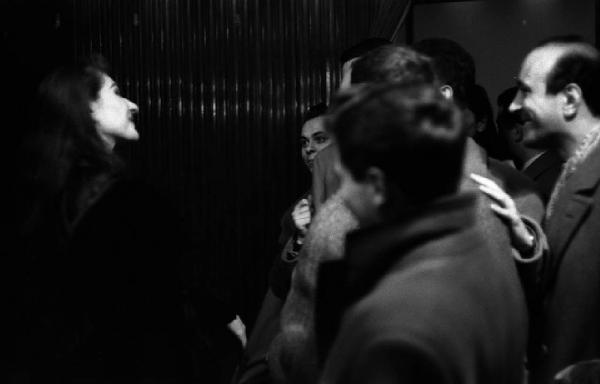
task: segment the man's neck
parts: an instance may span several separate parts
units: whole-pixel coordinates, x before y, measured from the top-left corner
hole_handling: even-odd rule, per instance
[[[571,126],[568,131],[569,134],[564,137],[558,149],[558,152],[561,157],[566,160],[572,157],[580,146],[581,146],[588,135],[594,130],[600,128],[600,119],[594,118],[593,117],[588,119],[583,119],[572,122]]]

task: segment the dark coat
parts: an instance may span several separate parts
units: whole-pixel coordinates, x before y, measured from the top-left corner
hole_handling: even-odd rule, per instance
[[[325,247],[333,239],[342,236],[355,225],[348,226],[349,220],[337,220],[340,216],[345,216],[343,207],[338,204],[328,208],[327,202],[321,209],[334,208],[323,217],[328,220],[336,219],[337,227],[330,224],[318,231],[317,218],[310,229],[308,239],[321,237],[326,240],[320,247],[311,249],[306,246],[300,259],[292,283],[292,287],[283,311],[288,315],[282,317],[283,330],[280,344],[272,352],[271,362],[279,363],[289,381],[302,382],[310,382],[316,368],[314,349],[314,323],[316,275],[321,262],[332,258],[333,253]],[[477,184],[468,177],[471,172],[491,179],[510,194],[520,211],[531,220],[526,220],[539,240],[543,235],[537,222],[541,221],[544,211],[544,207],[532,181],[515,169],[488,157],[486,151],[470,139],[467,145],[462,179],[460,189],[476,193],[481,197],[477,200],[476,213],[478,226],[496,250],[491,254],[497,258],[498,266],[497,273],[505,275],[517,289],[521,288],[518,272],[513,257],[509,233],[505,224],[490,208],[490,199],[479,191]],[[534,253],[541,253],[539,246]]]
[[[127,181],[116,181],[80,214],[80,219],[66,224],[52,221],[47,228],[54,228],[56,236],[38,237],[25,254],[29,258],[23,262],[24,284],[19,286],[20,322],[17,329],[16,372],[23,372],[30,383],[70,383],[82,381],[91,383],[146,382],[190,382],[192,375],[192,335],[184,316],[184,295],[181,272],[181,244],[177,235],[177,222],[158,194],[152,193],[146,185]]]
[[[538,191],[541,195],[544,201],[546,203],[549,199],[555,184],[561,172],[564,161],[555,151],[546,151],[536,159],[528,166],[522,170],[523,173],[534,181]]]
[[[595,148],[589,156],[575,171],[560,190],[553,212],[545,226],[550,248],[549,258],[544,262],[542,282],[544,304],[540,346],[531,358],[531,383],[547,383],[559,370],[575,362],[600,357],[600,148]]]
[[[269,274],[269,285],[258,314],[241,361],[236,372],[233,382],[241,384],[250,384],[267,383],[271,381],[267,357],[268,351],[274,339],[280,331],[281,311],[286,297],[290,289],[292,274],[298,258],[289,257],[287,253],[291,248],[290,244],[294,239],[297,229],[292,217],[293,210],[300,200],[308,198],[311,193],[307,191],[286,210],[280,221],[281,227],[279,238],[280,254],[274,258]]]
[[[501,257],[479,229],[476,219],[476,196],[460,195],[433,203],[391,224],[359,231],[348,236],[346,259],[322,265],[317,303],[317,335],[321,352],[326,350],[331,335],[337,335],[326,359],[322,383],[521,383],[522,378],[527,326],[526,311],[520,289],[511,276],[502,273]]]

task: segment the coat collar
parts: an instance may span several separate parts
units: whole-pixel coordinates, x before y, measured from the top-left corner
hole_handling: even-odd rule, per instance
[[[463,183],[471,183],[469,176],[472,173],[487,177],[488,175],[488,156],[486,150],[480,146],[471,138],[467,138],[465,147],[465,151],[463,167]]]
[[[405,253],[417,246],[440,238],[447,234],[457,232],[473,225],[475,218],[477,196],[473,193],[465,193],[458,195],[443,198],[425,206],[413,209],[395,222],[356,231],[348,235],[346,244],[347,248],[345,261],[346,267],[346,286],[350,289],[356,287],[360,291],[369,286],[391,267],[403,258]]]

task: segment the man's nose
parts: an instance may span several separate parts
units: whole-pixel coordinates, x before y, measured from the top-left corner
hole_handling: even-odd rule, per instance
[[[522,107],[522,102],[521,97],[519,93],[517,93],[517,94],[509,106],[509,112],[515,112],[521,109]]]

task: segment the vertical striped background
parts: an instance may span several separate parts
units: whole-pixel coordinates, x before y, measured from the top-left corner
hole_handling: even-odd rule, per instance
[[[385,26],[373,20],[388,15],[398,2],[384,0],[1,0],[0,28],[3,51],[11,59],[2,63],[12,75],[7,79],[16,93],[10,108],[18,125],[17,110],[26,109],[26,100],[45,71],[71,58],[95,52],[103,54],[111,64],[113,77],[119,82],[124,95],[139,105],[138,128],[142,137],[139,142],[118,148],[136,174],[152,182],[166,191],[195,242],[196,256],[223,297],[235,299],[246,321],[252,322],[266,285],[269,266],[278,252],[277,241],[281,214],[309,187],[309,176],[300,160],[298,136],[303,114],[311,104],[329,100],[339,81],[339,55],[344,48],[369,36],[388,34],[375,28]]]

